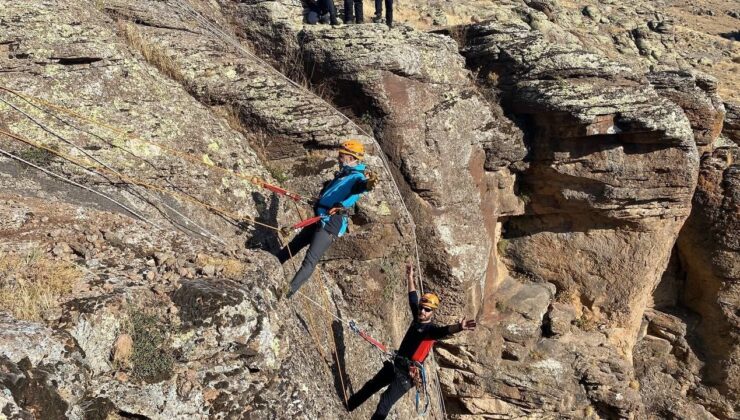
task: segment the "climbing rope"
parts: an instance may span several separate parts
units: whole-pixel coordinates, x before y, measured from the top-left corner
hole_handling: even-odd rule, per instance
[[[46,132],[77,150],[91,160],[104,167],[115,174],[120,178],[122,175],[116,170],[95,157],[77,144],[67,139],[40,122],[23,110],[17,107],[13,104],[0,97],[0,101],[10,107],[17,112],[23,115]],[[225,246],[225,242],[221,240],[209,231],[187,216],[183,214],[163,201],[160,201],[161,205],[179,216],[187,224],[191,224],[201,231],[196,233]],[[145,198],[143,194],[132,188],[129,190],[135,195],[144,201],[157,207],[150,199]],[[56,119],[76,129],[78,129],[68,122],[51,114]],[[47,113],[48,112],[28,101],[23,99],[28,103],[35,108]],[[82,168],[85,170],[101,177],[101,175],[91,171],[87,168]],[[98,136],[94,136],[107,144],[112,145]],[[113,183],[108,177],[103,177],[107,181]],[[167,213],[158,208],[163,215],[167,215]]]
[[[249,216],[242,216],[214,205],[206,203],[196,198],[182,192],[170,190],[121,174],[117,175],[113,172],[103,167],[96,167],[85,163],[69,155],[56,150],[41,143],[26,139],[13,133],[0,129],[0,134],[14,140],[43,150],[86,169],[93,172],[100,172],[117,177],[126,184],[137,185],[151,190],[178,197],[214,212],[219,215],[237,222],[242,221],[277,231],[280,231],[280,227],[263,223]]]
[[[238,221],[240,216],[232,214],[226,210],[210,205],[185,194],[165,189],[127,176],[105,166],[97,167],[87,164],[69,155],[51,148],[40,143],[18,136],[13,133],[0,129],[0,134],[14,140],[45,151],[72,163],[86,170],[94,173],[101,172],[106,172],[117,177],[126,183],[179,196]],[[145,217],[109,196],[31,163],[7,151],[0,149],[1,154],[35,168],[49,175],[96,194],[118,205],[137,217],[151,224]],[[298,294],[330,315],[341,323],[350,326],[351,331],[360,331],[354,321],[347,321],[337,316],[327,309],[330,305],[328,301],[325,276],[321,282],[324,287],[324,293],[321,293],[324,298],[326,307],[300,292]],[[327,335],[331,336],[334,349],[334,357],[346,405],[348,399],[339,356],[338,347],[332,332],[331,323],[327,320]],[[310,311],[305,310],[310,326],[309,333],[317,344],[318,352],[324,360],[329,360],[318,343],[318,338],[315,333],[316,328]],[[241,217],[256,224],[279,231],[278,227],[265,224],[248,217]],[[372,343],[373,341],[383,348],[379,342],[363,332],[361,336]],[[289,245],[286,246],[292,261],[293,256]]]
[[[50,176],[61,180],[72,185],[88,191],[105,199],[115,204],[146,223],[152,226],[157,227],[155,224],[134,210],[124,204],[105,194],[94,189],[78,183],[62,175],[57,174],[51,171],[34,164],[18,156],[3,149],[0,149],[0,153],[7,157],[34,168]]]
[[[193,8],[189,0],[175,2],[173,6],[182,8],[190,14],[218,39],[225,43],[230,44],[245,55],[261,64],[265,69],[272,72],[279,78],[301,91],[307,94],[330,108],[335,107],[325,99],[316,94],[309,89],[288,77],[261,58],[244,47],[233,35],[226,32]],[[361,127],[349,117],[341,112],[337,112],[337,116],[344,120],[359,133],[371,139],[378,152],[379,157],[383,163],[384,168],[394,188],[395,193],[399,198],[403,211],[408,223],[412,226],[412,231],[416,264],[420,271],[421,266],[420,263],[418,242],[416,234],[416,225],[412,217],[398,185],[390,169],[390,165],[384,153],[382,148],[376,138]],[[421,292],[424,293],[423,280],[419,271],[419,284]]]
[[[418,239],[416,233],[416,225],[406,203],[398,185],[390,170],[390,165],[377,139],[368,133],[347,116],[342,113],[336,113],[360,133],[371,139],[378,151],[379,156],[390,179],[395,192],[398,197],[406,219],[412,228],[413,244],[415,261],[418,268],[418,283],[423,294],[424,289],[419,253]],[[186,2],[178,2],[174,5],[184,7],[202,24],[219,38],[232,45],[267,68],[273,70],[276,75],[300,90],[306,92],[330,107],[334,107],[325,100],[281,73],[266,62],[246,49],[230,34],[226,33],[201,14],[196,11]],[[278,230],[277,226],[271,226],[246,217],[232,217],[232,219],[237,220],[243,219],[264,227]],[[229,214],[212,206],[194,199],[197,203],[223,215]],[[437,381],[443,415],[445,415],[444,403],[439,386],[439,379],[437,374]],[[174,193],[155,186],[150,186],[169,194]],[[217,170],[231,171],[214,165]],[[147,186],[140,182],[133,185]],[[9,92],[13,92],[6,88],[1,88]],[[165,150],[160,144],[156,146]],[[304,298],[309,299],[306,295],[301,294]],[[182,155],[179,151],[173,154]],[[234,173],[238,176],[243,177],[241,174]],[[201,158],[196,161],[202,162]],[[1,133],[7,135],[9,133]]]
[[[334,350],[334,356],[340,383],[344,397],[345,405],[348,403],[348,398],[342,371],[342,367],[340,363],[338,348],[333,332],[333,330],[330,319],[327,319],[327,333],[330,335]],[[318,265],[316,269],[318,273],[319,280],[323,288],[323,293],[321,293],[324,299],[324,303],[329,307],[331,306],[328,297],[328,291],[325,280],[325,276],[322,276],[323,272]]]
[[[198,156],[175,149],[162,144],[152,142],[132,133],[94,118],[82,114],[72,109],[58,105],[38,97],[27,95],[7,87],[0,85],[0,90],[16,96],[32,104],[39,104],[59,112],[73,117],[97,127],[106,129],[124,139],[132,140],[144,145],[151,146],[164,152],[168,155],[172,155],[198,165],[204,166],[210,169],[245,180],[256,186],[269,190],[280,195],[284,195],[294,201],[303,202],[307,204],[312,204],[310,200],[288,190],[268,183],[263,179],[257,176],[245,174],[213,164],[205,156]],[[122,146],[103,140],[107,145],[121,150],[151,165],[145,158]],[[68,123],[66,124],[86,133],[91,134]]]
[[[101,171],[107,172],[129,184],[140,186],[170,194],[179,195],[183,198],[205,207],[217,213],[236,220],[241,218],[224,209],[205,203],[190,196],[174,191],[167,190],[122,174],[94,157],[78,146],[52,131],[15,106],[0,98],[1,101],[27,117],[46,131],[69,145],[79,150],[90,159],[98,163],[101,167],[92,167],[72,157],[43,145],[2,130],[0,133],[13,139],[47,151],[77,165],[90,172]],[[105,128],[131,139],[147,144],[153,143],[136,137],[115,127],[80,114],[74,111],[28,95],[0,86],[0,90],[13,94],[32,104],[36,102],[48,107]],[[271,185],[256,177],[248,177],[230,170],[216,166],[207,166],[250,180],[253,184],[261,186],[271,191],[289,198],[293,201],[297,211],[302,219],[297,202],[309,202],[301,196],[276,186]],[[337,344],[333,335],[330,322],[327,322],[327,335],[331,336],[334,352],[334,356],[346,404],[347,398]],[[154,146],[194,163],[203,164],[203,161],[190,155],[159,145]],[[311,225],[322,219],[319,215],[298,222],[290,227],[297,230]],[[315,332],[315,324],[310,312],[306,312],[310,326],[309,334],[318,342]],[[108,142],[108,144],[133,155],[138,158],[143,159],[126,148]],[[321,282],[324,287],[324,298],[326,306],[330,306],[327,296],[325,277]],[[276,226],[270,226],[252,219],[248,219],[256,224],[278,230]],[[309,302],[323,309],[322,305],[300,293]],[[327,359],[322,348],[318,346],[319,352],[323,359]],[[338,318],[328,310],[323,311]],[[348,322],[340,319],[343,324],[349,324]],[[292,253],[288,247],[290,255],[292,260]],[[356,325],[352,320],[352,325]]]
[[[338,349],[331,324],[331,320],[327,318],[327,328],[326,332],[328,336],[330,336],[333,344],[335,361],[344,399],[345,405],[348,403],[348,397],[346,391],[345,383],[342,371],[342,367],[340,363]],[[303,220],[295,224],[292,228],[304,228],[318,222],[321,218],[320,216],[304,219],[303,213],[297,203],[297,200],[293,200],[293,205],[298,217]],[[320,274],[319,277],[324,290],[322,294],[327,309],[331,306],[328,300],[328,292],[326,287],[325,278],[320,275],[324,273],[317,267]],[[287,247],[290,259],[293,262],[294,272],[296,268],[291,249],[289,243]],[[328,309],[323,312],[330,313]],[[305,297],[300,291],[299,293]]]
[[[332,109],[332,104],[314,93],[307,88],[294,81],[265,61],[245,48],[234,36],[225,32],[201,14],[192,8],[188,1],[183,2],[179,1],[175,5],[183,8],[190,13],[219,39],[226,43],[230,44],[251,58],[262,64],[265,68],[271,70],[275,75],[301,91],[305,92]],[[386,172],[400,201],[407,222],[412,227],[411,231],[413,240],[414,256],[418,273],[418,282],[421,293],[424,293],[424,287],[420,261],[418,239],[416,232],[416,225],[398,185],[391,171],[389,162],[376,138],[368,133],[350,118],[339,111],[337,114],[358,132],[371,139],[377,150]],[[435,379],[442,416],[446,418],[446,410],[439,380],[439,374],[435,370]],[[434,363],[434,356],[432,352],[431,357]]]

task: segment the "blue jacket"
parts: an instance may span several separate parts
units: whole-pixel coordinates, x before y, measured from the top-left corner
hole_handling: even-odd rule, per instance
[[[333,179],[322,190],[317,201],[315,211],[317,216],[322,216],[321,225],[323,228],[330,219],[328,212],[332,207],[340,207],[349,208],[355,205],[364,192],[364,188],[358,188],[366,179],[364,172],[366,168],[364,164],[360,163],[353,167],[347,166],[342,166]],[[347,231],[348,223],[348,216],[343,213],[341,228],[336,236],[341,236]]]

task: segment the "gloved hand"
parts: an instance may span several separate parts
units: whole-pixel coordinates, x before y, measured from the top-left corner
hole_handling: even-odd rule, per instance
[[[462,330],[473,330],[476,328],[477,324],[475,320],[467,320],[463,317],[460,321],[460,325]]]
[[[365,174],[366,178],[366,190],[368,191],[372,191],[375,187],[379,180],[377,173],[371,170],[367,170]]]

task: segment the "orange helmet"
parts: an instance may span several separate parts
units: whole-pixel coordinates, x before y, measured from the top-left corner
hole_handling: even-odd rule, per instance
[[[439,297],[434,293],[426,293],[421,296],[420,305],[432,309],[437,309],[440,303]]]
[[[343,142],[339,151],[340,153],[349,155],[354,157],[360,160],[364,159],[365,149],[364,144],[357,140],[353,139],[350,139]]]

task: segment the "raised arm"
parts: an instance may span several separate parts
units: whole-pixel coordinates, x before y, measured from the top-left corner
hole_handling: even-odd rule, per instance
[[[409,261],[406,266],[407,288],[408,288],[409,302],[411,313],[415,320],[417,316],[419,309],[419,298],[416,289],[414,274],[414,268],[413,263]]]
[[[414,273],[414,266],[412,262],[408,261],[406,265],[407,283],[408,291],[409,293],[414,292],[416,292],[416,289]]]

